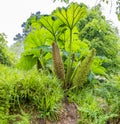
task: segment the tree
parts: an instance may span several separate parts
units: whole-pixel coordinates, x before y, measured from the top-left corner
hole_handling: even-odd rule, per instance
[[[96,50],[96,54],[104,61],[103,64],[104,67],[107,68],[109,67],[109,70],[113,65],[116,66],[118,65],[115,65],[115,60],[117,57],[119,50],[119,39],[115,31],[115,30],[114,26],[113,28],[110,22],[106,20],[104,16],[102,16],[102,13],[100,9],[100,5],[99,5],[95,7],[94,7],[90,10],[88,10],[88,14],[86,18],[81,20],[80,21],[78,25],[79,34],[79,38],[82,40],[85,39],[91,48],[95,48]]]
[[[120,19],[120,0],[116,0],[116,12],[118,19],[119,21]],[[110,4],[111,9],[112,8],[113,2],[115,0],[99,0],[100,5],[101,4],[102,6],[102,2],[105,2],[107,4],[111,3]],[[70,0],[58,0],[59,1],[67,3],[69,3]],[[57,1],[57,0],[53,0],[53,2]],[[97,1],[99,1],[97,0],[95,0]]]
[[[28,18],[26,22],[22,22],[24,23],[20,26],[23,28],[23,33],[21,34],[19,33],[15,35],[14,40],[17,41],[24,41],[24,40],[27,36],[32,30],[32,24],[36,22],[40,19],[40,11],[36,12],[35,14],[33,13],[31,14],[29,18]]]
[[[7,45],[6,36],[3,32],[1,35],[0,33],[0,64],[11,65],[12,63],[11,59],[10,58],[10,54],[9,54]]]
[[[59,1],[67,3],[70,1],[68,0],[57,0]],[[56,0],[53,0],[54,3]]]

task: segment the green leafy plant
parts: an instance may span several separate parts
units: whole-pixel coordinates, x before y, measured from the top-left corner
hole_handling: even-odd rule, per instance
[[[93,61],[92,68],[93,73],[97,75],[106,75],[106,70],[102,65],[103,62],[107,60],[103,57],[104,58],[102,58],[98,56],[96,56]]]
[[[58,37],[59,37],[61,33],[64,28],[62,30],[60,27],[62,23],[61,22],[58,18],[57,20],[57,17],[53,16],[43,16],[40,20],[40,21],[42,25],[43,26],[44,26],[51,35],[53,38],[51,40],[53,39],[54,42],[52,44],[52,53],[53,63],[54,69],[56,76],[64,82],[65,78],[64,63],[63,65],[62,57],[61,57],[59,48],[57,43],[58,41]]]
[[[73,79],[74,86],[78,87],[76,88],[83,86],[85,82],[86,83],[88,80],[88,76],[90,72],[92,63],[95,55],[96,54],[96,50],[94,49],[93,49],[88,57],[85,58],[79,66],[78,64],[78,67],[76,71],[75,75]]]
[[[50,33],[51,37],[50,39],[54,41],[55,42],[57,42],[58,38],[60,35],[63,29],[59,27],[63,24],[62,23],[56,16],[52,15],[45,16],[45,15],[41,17],[40,21],[41,25],[45,27],[46,30]]]
[[[37,64],[37,66],[38,67],[38,60],[41,66],[41,68],[40,68],[36,68],[39,69],[38,70],[42,68],[43,69],[48,65],[46,64],[50,62],[49,61],[51,57],[51,56],[48,52],[52,51],[51,50],[50,46],[48,46],[48,41],[49,41],[47,36],[49,36],[48,32],[43,28],[42,28],[35,30],[30,33],[26,38],[24,42],[24,53],[23,51],[22,56],[20,60],[21,61],[19,61],[17,66],[22,69],[27,70],[31,69],[33,66]],[[29,60],[31,59],[32,61]]]
[[[66,83],[70,83],[69,77],[71,77],[72,73],[71,75],[72,71],[71,73],[72,69],[72,63],[71,59],[72,55],[72,44],[73,34],[73,30],[78,22],[81,18],[85,17],[86,13],[86,8],[84,7],[79,7],[81,6],[76,3],[72,3],[66,8],[68,9],[64,8],[60,8],[56,9],[56,10],[53,14],[57,16],[69,30],[70,32],[69,37],[70,35],[70,43],[69,47],[70,51],[68,59],[67,71],[66,78]]]
[[[14,103],[20,105],[20,106],[28,101],[29,101],[29,103],[37,109],[39,113],[39,117],[44,118],[50,118],[56,119],[57,117],[58,112],[59,114],[60,101],[63,97],[62,89],[61,88],[59,82],[55,77],[53,79],[49,74],[48,76],[43,72],[39,73],[36,71],[30,70],[32,71],[28,72],[22,82],[19,82],[15,88],[15,95],[16,93],[15,99],[16,103]],[[17,98],[19,99],[19,103],[17,102]]]
[[[20,118],[19,122],[24,123],[24,122],[28,123],[30,119],[30,114],[31,114],[37,111],[37,118],[42,118],[47,119],[47,118],[55,120],[57,120],[60,108],[61,108],[61,102],[63,98],[63,92],[60,84],[58,79],[55,77],[51,77],[51,75],[46,72],[42,71],[43,72],[38,72],[37,70],[31,69],[33,70],[27,72],[25,71],[20,71],[16,69],[12,68],[5,67],[1,65],[0,66],[2,73],[0,73],[0,105],[1,103],[0,110],[0,123],[4,123],[6,124],[9,122],[13,123],[11,122],[17,121],[16,118]],[[16,116],[15,113],[18,113]]]
[[[107,73],[112,71],[113,73],[113,65],[116,69],[119,68],[119,63],[117,64],[116,58],[117,58],[120,47],[119,46],[119,38],[117,34],[116,30],[109,21],[106,21],[106,19],[102,14],[101,9],[102,8],[98,5],[89,10],[87,15],[86,18],[80,20],[78,24],[79,36],[80,40],[87,40],[87,42],[86,42],[89,46],[91,48],[95,48],[96,50],[96,55],[103,61],[101,65],[105,68]],[[103,59],[104,57],[104,61]],[[115,74],[115,71],[114,72]]]
[[[41,62],[44,60],[45,54],[41,53],[39,54],[39,51],[42,44],[46,44],[50,45],[53,41],[52,50],[53,63],[55,72],[55,73],[59,79],[61,77],[62,81],[64,80],[65,85],[64,83],[65,89],[66,89],[72,85],[72,83],[69,77],[71,77],[73,72],[73,65],[74,59],[72,59],[73,53],[74,55],[72,48],[73,37],[75,32],[74,32],[76,25],[81,18],[85,17],[86,13],[86,7],[80,5],[76,3],[72,3],[66,8],[58,8],[50,15],[43,15],[38,21],[40,24],[41,28],[36,30],[37,31],[33,31],[33,33],[39,31],[39,34],[43,36],[39,37],[37,34],[37,37],[33,36],[32,37],[32,33],[28,35],[28,36],[25,41],[25,51],[23,55],[23,62],[19,62],[22,63],[24,63],[24,59],[28,57],[29,58],[33,59],[34,61],[31,62],[30,66],[28,66],[28,68],[32,67],[35,63],[37,60],[37,64],[38,62],[41,68],[44,62]],[[64,63],[63,65],[61,54],[59,50],[59,46],[61,41],[58,40],[60,40],[60,36],[66,32],[67,30],[69,33],[69,51],[68,55],[67,66],[66,70],[64,70]],[[30,42],[29,37],[31,37],[32,42]],[[40,54],[43,55],[41,59],[40,56]],[[65,77],[65,73],[66,71],[66,75]],[[30,60],[26,61],[29,62],[29,61]],[[62,78],[61,75],[61,73],[62,74]],[[55,56],[56,54],[56,58]],[[39,39],[36,39],[37,38]],[[57,57],[58,56],[60,57]],[[61,71],[62,69],[62,72]]]
[[[13,57],[11,52],[9,50],[7,45],[6,36],[4,33],[1,33],[0,36],[0,64],[4,64],[9,66],[13,65],[14,62],[11,60],[15,57]]]
[[[79,115],[80,117],[78,121],[83,124],[90,124],[88,123],[95,124],[100,124],[113,123],[111,122],[117,123],[114,121],[109,121],[112,120],[117,120],[117,117],[119,120],[119,109],[120,105],[119,98],[119,91],[120,87],[118,83],[119,78],[117,76],[117,78],[115,81],[114,78],[110,77],[111,79],[108,81],[102,82],[102,83],[96,80],[93,80],[90,84],[85,87],[83,88],[85,89],[80,88],[80,90],[77,90],[73,89],[69,90],[69,102],[75,102],[78,109]]]

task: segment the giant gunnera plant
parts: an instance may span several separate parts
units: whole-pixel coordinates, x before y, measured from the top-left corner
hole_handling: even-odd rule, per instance
[[[76,86],[80,86],[80,84],[84,84],[84,82],[86,82],[87,77],[92,63],[93,57],[95,54],[95,50],[92,50],[90,57],[85,58],[85,59],[79,67],[78,65],[75,69],[76,64],[77,64],[75,59],[72,59],[73,55],[77,54],[73,51],[73,46],[76,26],[78,24],[79,20],[85,17],[86,17],[87,12],[86,8],[83,4],[73,3],[72,3],[68,5],[68,7],[57,8],[57,9],[53,11],[51,15],[42,15],[38,21],[37,19],[37,22],[33,22],[32,27],[34,30],[32,31],[34,32],[29,34],[25,41],[25,54],[23,54],[24,58],[28,57],[29,58],[33,57],[32,58],[34,61],[33,65],[36,63],[40,62],[43,68],[46,69],[47,66],[51,66],[51,72],[53,72],[56,76],[58,78],[63,82],[62,87],[67,90],[68,89],[75,85]],[[68,35],[64,37],[68,37],[68,39],[63,41],[59,37],[65,34],[66,34],[67,31]],[[67,56],[66,59],[62,60],[63,56],[60,55],[64,55],[63,51],[67,52]],[[68,43],[68,52],[66,49],[63,45],[65,46],[66,43]],[[46,60],[45,58],[47,58],[48,62],[52,62],[51,63],[43,62],[44,58]],[[40,53],[41,47],[43,52],[44,53]],[[51,48],[49,52],[48,53],[48,48]],[[81,59],[77,60],[78,63]],[[36,24],[37,23],[37,28],[36,26],[35,28]],[[39,30],[38,27],[38,23],[39,25]],[[47,46],[47,50],[46,48],[45,46]],[[32,37],[28,36],[31,35]],[[28,47],[31,46],[30,48]]]

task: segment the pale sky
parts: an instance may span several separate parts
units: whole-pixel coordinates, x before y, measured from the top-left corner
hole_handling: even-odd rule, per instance
[[[64,6],[68,6],[64,3],[58,2],[53,3],[52,0],[0,0],[0,33],[4,33],[3,32],[7,35],[8,39],[7,37],[8,44],[9,46],[15,42],[16,41],[13,41],[14,36],[18,33],[22,33],[22,31],[21,24],[27,20],[30,17],[31,13],[35,13],[40,10],[41,14],[50,14],[56,7],[60,6],[60,7]],[[114,12],[115,11],[114,8],[115,3],[114,1],[112,11],[110,14],[110,6],[103,6],[103,9],[104,13],[107,17],[107,18],[112,20],[116,26],[120,29],[120,22],[118,21],[116,16]],[[87,6],[91,7],[95,5],[97,0],[70,0],[70,2],[79,2],[77,3],[84,2]]]

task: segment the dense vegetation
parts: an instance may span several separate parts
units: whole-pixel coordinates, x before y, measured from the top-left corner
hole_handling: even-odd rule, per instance
[[[63,103],[72,103],[76,105],[78,114],[77,123],[82,124],[116,124],[120,122],[120,97],[119,99],[120,91],[120,69],[119,64],[120,58],[119,54],[120,48],[119,46],[120,42],[119,36],[117,30],[112,25],[102,14],[101,9],[99,5],[90,9],[84,4],[70,3],[67,7],[57,8],[49,15],[41,15],[40,12],[36,12],[36,14],[32,14],[22,26],[23,28],[23,34],[16,35],[15,39],[17,42],[10,50],[17,51],[13,49],[17,43],[17,48],[19,48],[19,44],[23,43],[24,47],[24,50],[22,54],[18,56],[16,63],[10,63],[8,52],[3,49],[7,49],[6,43],[3,33],[0,40],[1,44],[0,48],[2,57],[0,56],[0,100],[0,124],[28,124],[37,123],[37,119],[43,119],[44,123],[48,120],[57,121],[63,109]]]
[[[118,17],[118,20],[120,20],[120,0],[115,0],[115,4],[117,5],[113,6],[114,4],[114,0],[100,0],[95,2],[100,2],[98,3],[103,4],[103,2],[109,5],[110,7],[110,12],[112,8],[115,7],[116,9],[116,13]],[[64,3],[69,3],[71,1],[69,0],[53,0],[53,2],[57,1],[66,2]]]
[[[15,57],[14,56],[11,52],[10,53],[8,49],[9,49],[7,46],[7,44],[6,37],[4,33],[3,33],[1,34],[0,35],[0,64],[8,65],[9,66],[13,64],[14,64],[14,60],[11,60]]]

